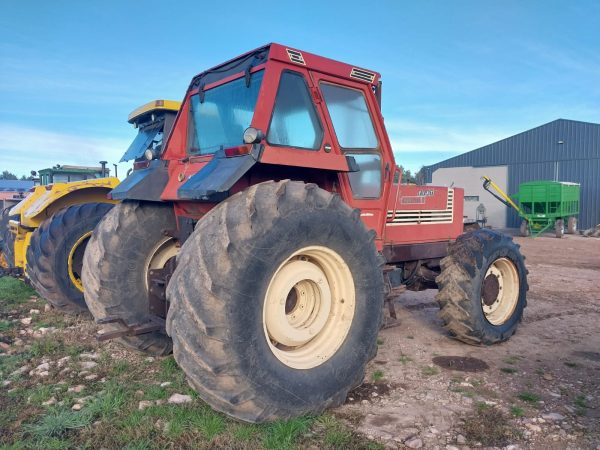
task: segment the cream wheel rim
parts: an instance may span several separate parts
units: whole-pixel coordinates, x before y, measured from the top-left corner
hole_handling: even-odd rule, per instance
[[[507,258],[502,257],[494,261],[487,270],[482,287],[481,300],[482,309],[487,320],[492,324],[497,326],[503,324],[509,320],[516,308],[518,302],[520,285],[518,274],[515,264]]]
[[[263,327],[269,347],[275,356],[283,363],[290,367],[298,369],[308,369],[318,366],[331,358],[344,342],[352,323],[355,311],[355,293],[353,277],[349,268],[341,256],[331,249],[320,246],[311,246],[299,250],[286,259],[278,268],[270,280],[263,306]]]
[[[146,266],[145,287],[147,292],[149,289],[149,281],[148,279],[150,270],[163,269],[168,261],[172,258],[177,256],[180,248],[176,246],[177,242],[174,238],[166,237],[159,241],[149,254],[145,266]]]

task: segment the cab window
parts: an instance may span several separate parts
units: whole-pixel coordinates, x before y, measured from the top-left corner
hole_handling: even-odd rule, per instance
[[[320,83],[321,91],[335,131],[339,145],[345,149],[373,149],[377,148],[378,144],[372,121],[367,106],[363,93],[357,90],[327,83]]]
[[[284,71],[281,76],[272,116],[267,135],[267,142],[272,145],[284,146],[312,150],[316,150],[320,148],[323,137],[323,129],[319,119],[304,77],[299,73],[288,71]]]
[[[379,198],[381,194],[381,159],[379,154],[353,153],[347,152],[346,155],[353,157],[359,167],[359,171],[355,172],[349,172],[348,177],[354,198]]]

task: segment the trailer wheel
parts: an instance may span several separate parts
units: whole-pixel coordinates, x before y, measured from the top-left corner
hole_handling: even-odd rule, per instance
[[[577,217],[572,216],[568,218],[567,234],[576,234],[577,232]]]
[[[40,295],[56,308],[64,312],[74,314],[87,311],[83,293],[83,286],[81,282],[81,276],[84,252],[92,232],[100,220],[114,205],[105,203],[87,203],[72,206],[62,209],[46,220],[32,233],[30,242],[26,254],[26,274],[32,285]]]
[[[85,287],[85,300],[96,321],[108,318],[120,319],[130,326],[150,323],[163,324],[159,330],[136,335],[119,337],[119,341],[129,347],[150,354],[159,356],[169,354],[172,350],[172,344],[164,329],[164,320],[166,316],[166,302],[162,306],[162,311],[153,310],[150,298],[151,283],[149,279],[150,270],[162,269],[175,258],[178,251],[175,240],[164,235],[164,231],[177,229],[172,205],[152,203],[124,202],[117,205],[99,224],[87,247],[84,259],[83,279]],[[104,332],[118,331],[124,328],[119,322],[102,325]]]
[[[2,254],[0,256],[7,267],[14,267],[15,263],[14,252],[15,235],[9,230],[9,221],[18,219],[18,215],[9,216],[9,212],[11,208],[6,208],[2,211],[2,215],[0,219],[0,250]],[[0,261],[0,267],[3,266],[1,259]]]
[[[520,227],[520,235],[523,237],[528,237],[530,234],[528,223],[526,220],[522,220]]]
[[[524,264],[524,258],[510,236],[488,230],[480,230],[460,236],[454,243],[449,245],[448,254],[441,262],[442,271],[436,280],[439,290],[436,297],[441,307],[439,315],[445,326],[452,336],[466,343],[477,345],[483,344],[488,345],[507,340],[515,331],[526,307],[527,279],[527,271]]]
[[[565,232],[564,221],[563,219],[557,219],[555,222],[555,235],[558,239],[563,237]]]
[[[258,184],[227,199],[212,210],[198,223],[194,232],[182,247],[177,267],[166,291],[171,304],[167,320],[167,330],[173,339],[175,358],[202,399],[215,409],[247,422],[262,422],[321,412],[326,408],[342,404],[349,390],[362,381],[366,364],[375,356],[377,335],[382,323],[383,291],[382,259],[374,246],[374,232],[367,231],[358,214],[336,196],[311,184],[286,180]]]

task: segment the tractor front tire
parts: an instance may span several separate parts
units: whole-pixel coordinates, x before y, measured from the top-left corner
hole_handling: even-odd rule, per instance
[[[449,245],[448,254],[441,262],[442,273],[436,278],[439,291],[436,297],[441,309],[439,315],[451,336],[466,343],[476,345],[488,345],[504,341],[514,334],[526,307],[527,281],[527,272],[519,246],[512,241],[512,237],[489,230],[479,230],[459,236],[455,242]]]
[[[173,339],[175,358],[202,399],[217,410],[244,421],[256,423],[320,412],[343,403],[349,390],[362,383],[366,364],[376,355],[378,331],[382,325],[384,289],[382,266],[383,261],[374,244],[375,233],[366,229],[357,210],[353,210],[337,196],[312,184],[285,180],[255,185],[231,197],[217,206],[199,221],[194,232],[183,245],[176,269],[166,291],[171,304],[167,320],[167,330]]]
[[[32,233],[30,242],[26,252],[26,273],[27,277],[36,291],[54,307],[63,312],[71,314],[85,313],[87,309],[84,298],[81,277],[83,256],[92,231],[113,205],[105,203],[87,203],[72,206],[62,209],[47,219]]]
[[[175,241],[164,234],[164,230],[176,230],[176,223],[172,205],[155,203],[125,202],[116,205],[99,224],[86,249],[83,268],[83,280],[85,287],[85,300],[96,321],[110,317],[120,319],[130,326],[148,323],[152,320],[156,323],[164,322],[164,317],[150,312],[150,290],[149,270],[163,268],[169,259],[176,256]],[[168,354],[172,351],[172,344],[163,327],[159,330],[131,336],[120,337],[119,341],[129,347],[151,355],[160,356]],[[103,324],[104,333],[119,330],[121,325],[117,323]]]

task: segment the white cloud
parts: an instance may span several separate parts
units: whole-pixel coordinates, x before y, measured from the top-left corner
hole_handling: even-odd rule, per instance
[[[11,124],[0,124],[0,170],[8,170],[18,175],[28,174],[32,170],[37,170],[53,166],[57,164],[66,165],[74,165],[97,166],[100,160],[105,160],[109,162],[109,166],[112,170],[112,163],[117,163],[131,142],[127,140],[107,137],[87,136],[63,133]],[[123,163],[119,168],[119,174],[122,179],[129,165]]]

